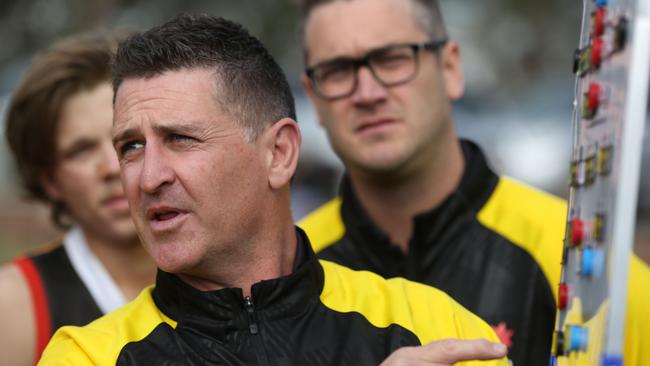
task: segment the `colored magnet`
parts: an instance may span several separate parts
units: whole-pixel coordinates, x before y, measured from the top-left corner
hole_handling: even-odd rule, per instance
[[[571,224],[570,231],[570,241],[573,246],[578,246],[582,244],[584,237],[584,222],[581,220],[576,218],[571,221],[570,226]]]
[[[583,351],[587,349],[588,341],[588,329],[584,327],[572,325],[573,326],[569,326],[569,341],[568,347],[569,351]]]
[[[599,84],[595,82],[591,82],[589,86],[588,95],[588,104],[590,109],[595,110],[599,107],[601,92],[601,88]]]
[[[592,277],[597,277],[601,275],[603,270],[604,264],[604,255],[602,251],[598,249],[592,248],[585,248],[582,252],[582,264],[580,269],[580,273],[585,276]]]
[[[605,214],[603,213],[598,213],[595,217],[593,222],[592,235],[593,239],[597,241],[598,242],[603,242],[604,240],[605,224]]]
[[[597,170],[600,175],[606,175],[610,173],[612,166],[612,154],[613,150],[612,146],[603,146],[599,151],[597,155]]]
[[[623,366],[623,361],[622,356],[618,355],[603,355],[602,359],[601,360],[601,366]]]
[[[558,298],[558,308],[559,310],[563,310],[567,307],[570,294],[569,286],[565,283],[561,283],[559,287]]]
[[[600,66],[602,61],[603,47],[603,40],[599,37],[595,37],[592,41],[590,56],[591,65],[595,68],[601,67]]]
[[[606,8],[600,7],[593,13],[592,28],[592,34],[595,36],[601,36],[604,32],[605,28]]]

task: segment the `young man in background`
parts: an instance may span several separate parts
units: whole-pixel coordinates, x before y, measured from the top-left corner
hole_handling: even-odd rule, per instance
[[[25,192],[32,198],[48,204],[52,211],[52,220],[59,228],[67,230],[64,237],[43,248],[0,267],[0,321],[4,330],[0,335],[0,365],[31,365],[37,360],[54,331],[63,325],[83,325],[120,306],[133,298],[146,286],[154,282],[155,266],[140,244],[128,209],[128,205],[119,177],[119,166],[111,140],[113,92],[110,83],[110,58],[123,34],[119,32],[76,35],[57,42],[36,57],[13,94],[8,110],[6,134]]]

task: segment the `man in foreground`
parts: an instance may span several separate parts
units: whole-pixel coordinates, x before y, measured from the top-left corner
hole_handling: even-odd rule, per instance
[[[113,141],[120,162],[121,176],[135,223],[143,244],[160,268],[155,287],[145,290],[134,302],[83,328],[66,327],[57,333],[45,352],[41,364],[107,364],[352,365],[403,364],[411,361],[429,365],[448,365],[467,360],[499,359],[490,363],[503,365],[504,346],[473,338],[497,339],[488,326],[439,291],[399,279],[389,281],[367,272],[355,272],[335,264],[316,260],[306,235],[292,225],[289,185],[297,164],[300,141],[293,100],[285,75],[261,44],[238,25],[220,18],[181,16],[122,43],[118,50],[113,69],[115,95]],[[410,348],[446,338],[462,338]]]
[[[557,292],[560,276],[566,204],[561,200],[506,177],[500,177],[492,171],[478,146],[469,141],[459,140],[454,129],[451,103],[463,95],[464,83],[458,44],[449,38],[436,0],[303,0],[301,12],[301,32],[307,69],[303,79],[305,90],[315,106],[332,146],[345,165],[346,173],[341,184],[340,196],[318,209],[299,223],[309,236],[319,257],[359,270],[369,270],[385,277],[403,277],[439,288],[494,326],[515,365],[548,365],[555,317]],[[636,257],[631,260],[625,349],[626,365],[650,365],[650,337],[641,336],[650,328],[650,318],[643,314],[650,305],[650,269]]]
[[[111,139],[112,115],[112,91],[110,83],[110,58],[124,32],[79,34],[59,41],[35,58],[14,93],[8,108],[6,136],[24,189],[31,198],[42,201],[51,207],[53,223],[67,231],[63,238],[0,267],[0,321],[4,330],[0,335],[0,365],[33,365],[39,358],[50,337],[60,327],[66,325],[84,325],[131,300],[155,279],[155,265],[140,244],[129,213],[128,204],[119,179],[119,166]]]

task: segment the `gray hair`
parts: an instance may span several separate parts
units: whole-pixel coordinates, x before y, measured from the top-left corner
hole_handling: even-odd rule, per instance
[[[418,26],[424,31],[433,39],[446,38],[447,32],[442,14],[440,8],[438,0],[409,0],[413,6],[414,19]],[[336,1],[355,1],[353,0],[297,0],[299,7],[298,33],[303,50],[303,55],[307,61],[307,47],[305,39],[305,28],[308,19],[313,10],[319,6],[327,4]]]

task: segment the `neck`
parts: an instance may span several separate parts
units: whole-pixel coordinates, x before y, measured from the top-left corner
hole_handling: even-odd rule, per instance
[[[438,145],[436,151],[426,156],[426,162],[410,169],[406,168],[399,172],[389,172],[371,173],[349,171],[350,179],[355,192],[361,204],[375,224],[388,235],[392,242],[398,245],[404,252],[408,252],[408,245],[413,232],[413,217],[418,214],[436,208],[457,188],[464,170],[464,160],[460,142],[456,139],[450,139],[449,143]]]
[[[282,239],[277,238],[275,249],[259,247],[255,253],[248,253],[246,256],[246,264],[237,265],[232,263],[229,267],[231,273],[221,273],[216,276],[195,275],[187,273],[179,273],[178,276],[184,281],[193,287],[201,291],[212,291],[227,288],[241,288],[244,296],[250,296],[252,287],[255,283],[280,277],[290,274],[294,264],[297,242],[294,229],[291,226],[291,232],[282,235]]]
[[[90,249],[101,262],[122,292],[128,302],[136,297],[144,287],[151,285],[155,283],[156,266],[150,257],[140,244],[137,238],[120,243],[100,239],[84,232],[87,243]]]
[[[226,253],[222,252],[207,259],[192,273],[186,272],[178,274],[180,278],[190,285],[201,291],[212,291],[224,288],[241,288],[245,296],[250,296],[252,285],[261,281],[273,279],[287,275],[291,273],[294,265],[297,243],[295,230],[288,205],[283,212],[270,211],[263,222],[255,222],[250,229],[256,233],[248,238],[245,242],[233,243],[227,247],[233,248]],[[243,233],[247,228],[239,228]]]

